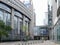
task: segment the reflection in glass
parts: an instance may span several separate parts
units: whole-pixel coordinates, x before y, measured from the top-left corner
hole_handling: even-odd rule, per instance
[[[60,27],[57,31],[57,40],[60,41]]]
[[[18,26],[19,24],[18,34],[20,34],[20,29],[22,32],[22,19],[19,19],[19,23]]]
[[[28,34],[28,23],[29,22],[25,21],[25,32],[27,36]]]
[[[11,12],[11,9],[7,6],[1,3],[0,4],[0,8],[9,12]]]
[[[22,16],[20,12],[16,11],[14,11],[14,14],[17,15],[17,16],[22,18]]]
[[[15,34],[17,34],[18,26],[18,22],[16,21],[18,21],[16,16],[14,16],[14,26]]]
[[[11,25],[11,20],[10,13],[6,12],[4,14],[4,21],[6,25]]]
[[[0,20],[3,20],[3,12],[4,11],[0,10]]]
[[[9,12],[7,15],[7,25],[11,25],[11,22],[10,24],[11,20],[11,16]]]

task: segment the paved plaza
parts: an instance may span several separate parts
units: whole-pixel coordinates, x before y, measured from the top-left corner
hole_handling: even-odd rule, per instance
[[[29,41],[27,42],[10,42],[0,43],[0,45],[60,45],[60,44],[57,44],[53,42],[49,41]]]

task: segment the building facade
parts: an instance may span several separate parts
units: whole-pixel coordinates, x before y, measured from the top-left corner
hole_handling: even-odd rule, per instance
[[[51,0],[49,0],[48,3],[48,24],[49,36],[51,40],[51,34],[53,22],[52,17],[53,19],[52,10],[53,10],[52,7],[53,9],[51,2]]]
[[[38,26],[34,27],[34,39],[37,40],[42,40],[43,37],[45,40],[49,39],[49,34],[48,27],[46,26]]]
[[[30,33],[32,38],[33,40],[33,28],[35,25],[35,17],[36,19],[35,15],[36,15],[34,11],[33,5],[33,1],[31,0],[19,0],[31,11],[33,15],[30,17],[32,18],[31,22],[32,20],[31,24],[31,26],[32,24]]]
[[[52,0],[54,1],[51,0],[50,6],[52,3],[52,19],[53,23],[52,21],[53,25],[52,23],[51,35],[51,39],[55,41],[60,41],[60,32],[59,34],[60,30],[60,0]]]
[[[3,20],[5,22],[6,25],[10,25],[12,27],[13,30],[11,32],[9,32],[9,37],[2,37],[2,40],[24,40],[28,36],[29,37],[30,36],[31,37],[31,34],[30,31],[32,30],[34,24],[32,24],[32,21],[33,19],[32,16],[33,16],[33,14],[32,11],[29,10],[29,9],[27,9],[27,7],[21,2],[19,0],[0,0],[0,20]],[[32,25],[31,24],[32,24]],[[31,28],[32,27],[32,28]]]
[[[31,11],[33,11],[33,4],[32,0],[19,0]]]

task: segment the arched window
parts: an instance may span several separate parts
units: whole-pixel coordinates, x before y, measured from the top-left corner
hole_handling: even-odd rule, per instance
[[[6,25],[11,25],[11,9],[6,5],[2,3],[0,3],[0,20],[3,20],[4,21]]]
[[[0,9],[7,10],[5,11],[11,12],[11,9],[6,5],[2,3],[0,3]]]
[[[19,17],[22,18],[22,14],[19,12],[15,10],[14,12],[14,16],[15,15]]]

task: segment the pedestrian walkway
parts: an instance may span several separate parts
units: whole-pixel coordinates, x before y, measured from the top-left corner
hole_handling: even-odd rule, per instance
[[[46,41],[42,41],[38,40],[40,41],[34,41],[22,42],[12,42],[0,43],[0,45],[60,45],[60,44],[57,44],[53,42],[48,40]]]
[[[43,41],[45,42],[38,44],[41,45],[60,45],[60,44],[57,44],[53,42],[48,40],[49,41]]]

